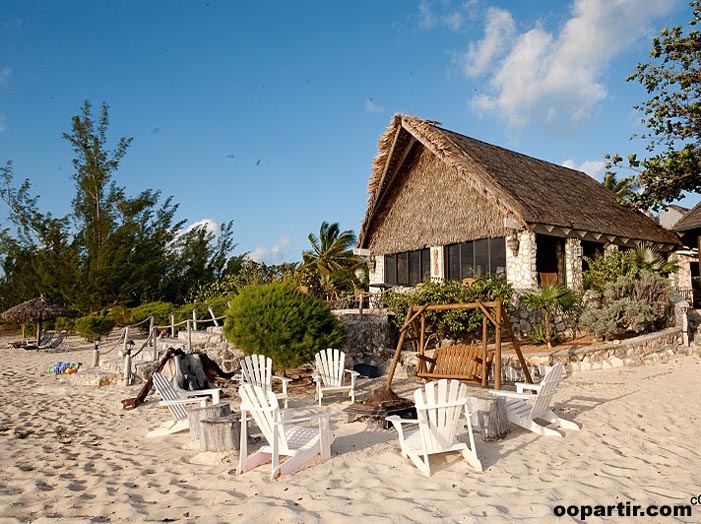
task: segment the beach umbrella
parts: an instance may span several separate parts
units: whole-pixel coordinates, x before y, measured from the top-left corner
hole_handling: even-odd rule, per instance
[[[0,314],[0,319],[6,322],[16,322],[20,323],[29,322],[37,322],[37,344],[39,344],[42,324],[43,321],[56,319],[57,317],[66,315],[69,313],[67,309],[52,303],[42,295],[39,297],[26,301],[11,308]]]

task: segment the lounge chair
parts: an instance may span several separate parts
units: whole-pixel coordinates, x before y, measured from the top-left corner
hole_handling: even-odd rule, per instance
[[[64,330],[59,333],[54,340],[43,345],[39,345],[36,349],[45,350],[51,352],[55,352],[61,349],[67,352],[68,346],[65,339],[68,333]]]
[[[288,408],[288,398],[287,387],[291,379],[284,377],[280,377],[272,375],[273,364],[271,359],[262,355],[251,355],[245,357],[241,363],[242,383],[250,384],[263,387],[272,390],[272,379],[281,381],[282,385],[282,393],[276,393],[277,398],[284,401],[284,408]]]
[[[442,379],[428,383],[422,388],[415,390],[414,395],[417,419],[403,419],[398,416],[390,416],[385,419],[392,423],[398,432],[402,455],[409,458],[421,472],[430,477],[430,468],[429,455],[454,451],[460,451],[467,462],[477,471],[482,471],[482,466],[476,452],[475,442],[467,404],[467,386],[456,380]],[[463,413],[467,424],[467,442],[458,441],[457,435]]]
[[[563,437],[562,433],[553,427],[575,430],[580,430],[580,426],[573,422],[558,417],[550,408],[551,401],[558,389],[558,385],[565,369],[561,363],[557,363],[547,372],[539,384],[516,383],[517,393],[500,390],[492,390],[491,393],[506,398],[507,417],[510,422],[543,436]],[[548,427],[537,423],[536,419],[542,420],[548,423]],[[525,393],[527,389],[535,392],[538,394]]]
[[[337,349],[329,348],[320,352],[315,355],[315,369],[312,378],[316,384],[316,393],[315,397],[321,407],[324,394],[344,392],[348,392],[352,402],[355,402],[355,381],[359,373],[353,370],[345,369],[345,353]],[[344,385],[344,373],[350,374],[350,384]]]
[[[38,349],[38,347],[44,346],[50,342],[53,337],[55,333],[52,329],[44,332],[41,336],[39,340],[39,344],[37,344],[35,340],[24,342],[14,342],[8,343],[8,347],[12,349]]]
[[[329,420],[333,413],[321,413],[292,419],[290,410],[279,410],[278,400],[274,392],[262,387],[243,383],[238,390],[242,400],[241,409],[241,424],[239,460],[237,474],[243,473],[271,460],[271,479],[277,478],[284,474],[290,474],[298,470],[319,453],[322,463],[331,457],[331,445],[336,436],[331,432]],[[250,414],[268,443],[249,457],[247,450],[248,419]],[[318,427],[303,426],[299,423],[318,420]],[[290,457],[280,465],[280,455]]]
[[[167,407],[173,419],[170,425],[150,431],[145,435],[150,438],[167,435],[186,430],[188,429],[188,420],[186,406],[193,404],[197,404],[201,407],[207,407],[209,400],[214,405],[219,403],[221,390],[219,389],[210,389],[191,391],[187,391],[174,388],[170,381],[161,374],[155,371],[152,378],[154,387],[162,399],[159,405]]]

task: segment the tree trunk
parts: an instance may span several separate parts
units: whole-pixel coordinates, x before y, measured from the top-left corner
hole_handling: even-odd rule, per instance
[[[216,419],[207,419],[200,422],[201,428],[200,451],[231,451],[240,449],[240,435],[241,423],[239,414],[229,415],[229,416]]]
[[[474,432],[475,431],[481,433],[483,441],[492,441],[502,439],[508,434],[509,430],[508,421],[506,413],[506,403],[505,398],[486,394],[472,395],[468,397],[468,408]]]
[[[192,438],[198,441],[202,439],[202,426],[201,421],[209,419],[216,419],[229,416],[231,413],[230,404],[219,404],[215,405],[198,408],[190,408],[188,411],[188,420],[189,428]]]

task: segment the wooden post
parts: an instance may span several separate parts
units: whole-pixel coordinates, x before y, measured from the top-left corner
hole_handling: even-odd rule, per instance
[[[401,352],[404,341],[406,337],[406,331],[410,324],[409,320],[410,320],[412,313],[412,307],[410,307],[407,314],[404,326],[400,329],[400,336],[396,350],[392,360],[385,385],[385,390],[390,390],[392,381]]]
[[[533,380],[524,357],[520,348],[520,345],[516,337],[510,320],[509,319],[507,314],[502,309],[502,322],[506,328],[509,336],[511,340],[525,376],[526,382],[533,383]]]
[[[192,313],[193,325],[192,323],[194,331],[197,331],[198,327],[197,326],[197,315],[196,308],[193,308]]]
[[[171,330],[170,328],[171,334],[171,338],[175,338],[175,315],[171,313],[170,317],[171,325]]]
[[[497,302],[495,315],[496,319],[495,328],[495,359],[494,366],[495,370],[494,381],[495,389],[498,390],[501,388],[501,329],[502,307],[502,302]]]
[[[159,357],[158,342],[158,338],[157,328],[153,325],[151,332],[152,341],[153,349],[153,361],[157,361]]]
[[[94,347],[94,351],[93,356],[92,367],[99,367],[100,363],[100,357],[99,342],[95,340]]]
[[[701,234],[697,236],[698,259],[699,268],[699,272],[701,275]],[[693,290],[692,292],[692,303],[691,305],[693,309]]]
[[[209,312],[215,326],[216,327],[220,326],[219,325],[218,321],[215,315],[211,306],[207,306],[208,312]]]
[[[187,323],[187,332],[188,350],[192,350],[192,336],[191,338],[192,333],[191,322],[193,321],[188,320]]]
[[[358,311],[360,319],[364,318],[363,317],[363,306],[364,298],[364,294],[361,290],[359,297],[359,304]]]
[[[124,331],[123,350],[122,349],[123,355],[127,356],[126,355],[128,351],[127,348],[127,343],[129,339],[129,326],[125,326]]]
[[[482,386],[487,387],[488,378],[487,359],[487,353],[488,331],[488,321],[486,317],[487,316],[483,316],[482,331]]]
[[[240,440],[241,422],[239,414],[233,414],[225,417],[214,419],[205,419],[200,422],[201,428],[200,451],[227,451],[238,450],[240,446]]]
[[[129,386],[131,383],[131,351],[127,348],[125,355],[125,359],[124,370],[123,375],[124,385]]]

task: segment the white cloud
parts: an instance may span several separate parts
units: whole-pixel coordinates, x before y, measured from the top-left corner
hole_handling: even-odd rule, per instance
[[[0,70],[0,87],[5,87],[8,85],[9,79],[11,75],[12,69],[9,67],[5,67],[1,69]]]
[[[183,230],[182,235],[198,227],[205,226],[206,230],[215,234],[218,235],[220,231],[220,227],[217,222],[210,218],[204,218],[189,225]]]
[[[493,62],[494,58],[500,55],[513,40],[516,34],[516,28],[515,23],[511,15],[507,10],[490,7],[486,12],[485,31],[484,38],[478,42],[470,42],[468,51],[464,58],[464,71],[467,76],[472,77],[477,76],[485,72]]]
[[[419,29],[428,30],[440,27],[444,27],[452,31],[459,31],[463,27],[466,18],[474,9],[475,0],[471,0],[464,2],[457,2],[456,6],[452,0],[422,0],[419,4],[418,23]]]
[[[603,171],[605,167],[605,161],[586,161],[578,165],[571,159],[569,159],[560,164],[569,168],[584,172],[593,178],[598,180]]]
[[[649,0],[645,2],[634,0],[574,0],[571,17],[558,33],[546,31],[539,22],[531,29],[514,37],[509,37],[508,13],[495,9],[488,10],[485,22],[485,36],[481,41],[469,44],[464,60],[465,75],[488,75],[487,85],[472,100],[472,107],[480,113],[497,115],[514,127],[521,127],[536,119],[551,123],[559,122],[576,123],[591,115],[597,106],[608,94],[602,80],[603,73],[613,58],[642,35],[646,24],[671,10],[675,0]]]
[[[275,245],[271,247],[256,247],[253,251],[248,254],[250,258],[258,262],[264,262],[270,264],[277,264],[285,261],[286,260],[291,242],[291,238],[286,235],[281,237]]]
[[[385,112],[385,108],[375,103],[372,98],[366,99],[364,108],[367,113],[382,114]]]
[[[0,113],[0,132],[3,132],[7,130],[6,118],[5,115],[1,115]]]

